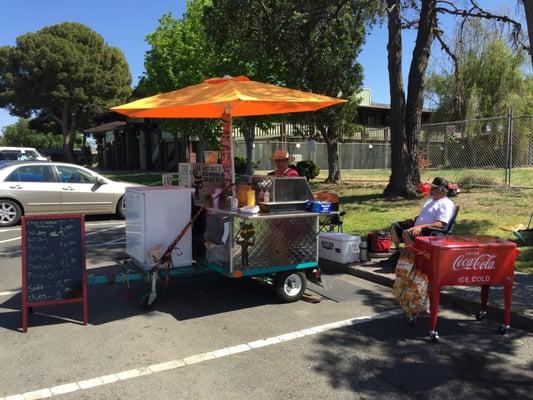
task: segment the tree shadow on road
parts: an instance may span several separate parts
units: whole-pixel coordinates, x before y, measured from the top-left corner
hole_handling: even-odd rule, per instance
[[[532,362],[523,352],[528,349],[525,341],[527,334],[519,331],[511,331],[509,337],[496,334],[496,324],[486,321],[482,322],[439,318],[441,341],[437,344],[430,343],[427,337],[427,321],[422,320],[413,328],[409,327],[403,315],[331,331],[317,337],[314,355],[310,359],[316,372],[326,376],[333,387],[348,389],[362,397],[386,399],[391,398],[493,398],[497,399],[528,398],[533,388]]]
[[[164,281],[160,281],[155,309],[159,312],[168,313],[178,320],[184,320],[276,303],[269,289],[255,281],[248,279],[232,279],[216,274],[209,273],[203,276],[183,278],[169,281],[168,287],[165,289]],[[143,314],[149,317],[152,313],[141,309],[140,300],[143,295],[149,292],[149,283],[141,281],[127,283],[88,285],[89,325],[99,325]],[[77,323],[82,320],[81,304],[65,304],[53,306],[36,307],[33,314],[29,316],[29,327],[63,323],[70,321]],[[0,302],[0,309],[5,309],[0,314],[0,329],[21,330],[21,293]],[[123,271],[118,265],[88,269],[88,275],[105,276],[110,282],[114,276],[120,275]]]

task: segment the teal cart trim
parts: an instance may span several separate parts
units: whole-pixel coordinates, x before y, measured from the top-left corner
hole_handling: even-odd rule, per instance
[[[314,268],[318,266],[318,262],[313,261],[304,263],[287,265],[281,266],[276,266],[261,268],[254,268],[238,271],[242,277],[258,276],[280,272],[284,271],[297,270],[303,269]],[[216,264],[210,263],[202,264],[213,270],[231,278],[235,278],[235,276],[225,270]]]
[[[135,273],[127,272],[104,275],[87,276],[87,284],[92,285],[129,282],[146,280],[150,273],[150,271],[142,273],[137,272]],[[212,270],[204,266],[184,266],[170,269],[169,276],[174,278],[179,277],[190,277],[211,274]],[[159,278],[166,278],[167,271],[159,269]]]

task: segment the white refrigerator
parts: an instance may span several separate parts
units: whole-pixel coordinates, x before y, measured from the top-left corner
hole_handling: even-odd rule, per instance
[[[126,231],[126,252],[137,266],[145,270],[150,270],[154,265],[153,259],[148,254],[149,250],[152,253],[162,255],[167,248],[182,230],[191,221],[191,206],[194,189],[182,187],[131,187],[126,189],[125,197]],[[190,228],[174,249],[172,257],[174,267],[192,266],[192,232]],[[159,252],[155,249],[159,246]]]

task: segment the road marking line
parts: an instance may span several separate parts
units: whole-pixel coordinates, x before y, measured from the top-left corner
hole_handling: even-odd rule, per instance
[[[18,237],[13,238],[0,241],[0,244],[9,242],[19,240],[22,238],[20,236]]]
[[[8,296],[15,295],[21,292],[21,290],[18,290],[14,291],[8,291],[0,292],[0,296]]]
[[[191,365],[208,361],[219,358],[281,343],[306,336],[315,335],[324,332],[348,326],[356,325],[401,314],[401,310],[395,309],[367,316],[364,316],[326,324],[268,338],[256,340],[248,343],[224,348],[187,357],[181,360],[174,360],[137,368],[113,374],[93,378],[42,389],[2,398],[0,400],[14,400],[39,399],[72,392],[82,390],[90,389],[95,387],[110,384],[122,380],[132,379],[161,372],[185,367]]]
[[[49,388],[25,393],[22,395],[25,400],[36,400],[41,399],[48,398],[52,396],[52,393]]]
[[[122,221],[117,221],[113,222],[109,221],[111,222],[93,223],[88,223],[86,222],[85,226],[89,227],[93,226],[97,226],[114,225],[120,225],[125,223]]]
[[[0,233],[2,233],[14,231],[20,231],[21,228],[20,227],[18,228],[8,228],[1,230],[0,229]]]
[[[69,383],[65,384],[56,386],[49,388],[52,393],[52,395],[57,395],[69,393],[76,391],[81,390],[80,386],[76,383]]]
[[[21,250],[13,250],[15,251],[7,252],[0,252],[0,256],[10,256],[15,255],[21,253]],[[1,397],[0,399],[1,400]]]
[[[125,224],[120,224],[122,225],[118,225],[108,228],[99,230],[86,233],[86,236],[88,236],[104,232],[112,230],[119,228],[125,227]]]
[[[109,243],[100,244],[96,243],[87,244],[86,247],[90,248],[95,247],[109,247],[126,244],[125,240],[121,242]]]
[[[151,365],[148,367],[152,373],[160,372],[172,369],[176,369],[182,367],[186,365],[184,361],[179,360],[175,360],[173,361],[165,362]]]

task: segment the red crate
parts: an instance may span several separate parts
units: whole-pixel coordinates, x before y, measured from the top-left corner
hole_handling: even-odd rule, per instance
[[[515,243],[494,237],[484,236],[449,236],[447,237],[417,237],[412,249],[416,256],[416,266],[429,276],[430,288],[430,336],[434,341],[438,339],[436,327],[440,297],[440,289],[444,286],[481,286],[481,308],[478,314],[478,319],[483,318],[486,313],[489,289],[490,285],[504,285],[504,323],[500,328],[500,333],[505,333],[509,327],[510,322],[512,290],[514,279],[516,257],[519,253]]]

